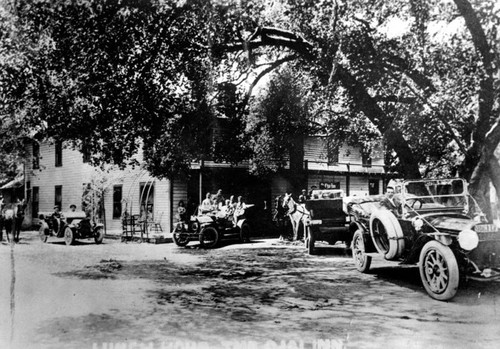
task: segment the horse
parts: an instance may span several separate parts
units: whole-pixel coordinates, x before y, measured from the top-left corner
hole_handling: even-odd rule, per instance
[[[296,203],[293,199],[291,194],[285,194],[283,201],[283,207],[288,209],[287,213],[291,221],[293,230],[293,241],[296,241],[298,238],[298,233],[301,222],[304,225],[306,219],[310,216],[310,212],[302,205]]]
[[[21,225],[24,218],[24,213],[25,207],[24,200],[14,203],[4,204],[3,197],[0,201],[0,242],[3,238],[3,227],[5,227],[6,233],[7,241],[10,242],[9,234],[12,233],[12,242],[18,242],[19,238]]]

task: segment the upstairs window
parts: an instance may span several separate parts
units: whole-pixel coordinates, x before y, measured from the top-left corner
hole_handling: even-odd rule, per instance
[[[62,142],[60,141],[56,141],[55,146],[55,166],[57,167],[61,167],[62,165]]]
[[[91,156],[90,151],[88,146],[83,146],[82,149],[82,159],[84,163],[89,163],[91,159]]]
[[[339,162],[339,148],[337,147],[330,147],[329,145],[327,152],[327,164],[331,166],[333,165],[337,165]]]
[[[39,143],[35,142],[32,147],[32,168],[35,169],[39,169],[40,167],[40,148]]]
[[[361,152],[362,162],[362,166],[365,167],[371,167],[372,165],[371,152],[369,151],[363,151]]]

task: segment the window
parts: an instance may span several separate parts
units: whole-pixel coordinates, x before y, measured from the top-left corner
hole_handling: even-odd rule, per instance
[[[56,141],[55,146],[55,166],[57,167],[61,167],[62,165],[62,142],[60,141]]]
[[[35,142],[34,144],[33,142],[32,153],[32,165],[33,169],[39,169],[40,167],[40,148],[39,143]]]
[[[327,152],[327,164],[331,166],[332,165],[337,165],[339,161],[339,148],[337,147],[330,147],[329,145]]]
[[[90,151],[88,146],[82,146],[82,158],[84,163],[89,163],[91,159],[91,156]]]
[[[365,167],[370,167],[372,166],[372,162],[371,155],[370,151],[363,151],[361,152],[362,160],[362,166]]]
[[[39,208],[39,187],[35,187],[35,185],[32,189],[32,217],[36,217],[38,216]]]
[[[120,185],[115,185],[113,188],[113,219],[117,219],[121,218],[122,212],[122,186]]]
[[[59,206],[60,209],[62,209],[62,187],[61,185],[57,185],[56,187],[55,185],[55,195],[54,206]]]

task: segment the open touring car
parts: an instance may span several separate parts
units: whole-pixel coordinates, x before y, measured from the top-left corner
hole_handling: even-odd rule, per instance
[[[461,280],[468,278],[483,280],[490,280],[500,278],[500,232],[494,224],[488,224],[475,201],[468,194],[466,181],[457,178],[441,180],[412,180],[402,182],[399,192],[395,198],[401,204],[401,212],[396,214],[387,209],[382,208],[379,203],[381,197],[367,197],[352,201],[348,206],[352,219],[350,228],[353,233],[352,250],[354,261],[358,270],[365,273],[369,270],[373,253],[384,255],[386,260],[395,261],[405,264],[418,264],[420,276],[426,292],[433,298],[439,300],[449,300],[455,296]]]

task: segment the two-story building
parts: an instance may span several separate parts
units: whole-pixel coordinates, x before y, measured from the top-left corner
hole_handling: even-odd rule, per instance
[[[170,180],[161,180],[153,178],[144,170],[139,167],[122,170],[111,168],[104,172],[88,164],[86,157],[81,152],[65,147],[60,143],[34,143],[28,147],[29,159],[25,165],[25,183],[26,197],[28,204],[27,223],[36,223],[39,212],[52,212],[55,205],[60,206],[63,211],[67,210],[72,203],[79,209],[86,210],[91,206],[104,223],[107,232],[119,234],[122,228],[122,218],[125,213],[133,215],[148,212],[151,219],[160,224],[164,232],[171,232],[176,207],[181,200],[189,206],[194,208],[204,197],[206,192],[214,193],[220,188],[225,197],[242,195],[247,203],[253,203],[269,209],[273,198],[285,192],[290,186],[290,179],[295,175],[287,168],[266,178],[260,178],[252,175],[249,170],[250,166],[248,162],[235,166],[209,161],[193,164],[190,175],[185,178]],[[324,137],[306,137],[304,144],[304,160],[302,177],[305,173],[304,189],[319,188],[334,188],[343,189],[346,195],[358,195],[379,194],[383,188],[384,170],[383,151],[377,151],[372,154],[365,154],[358,148],[345,145],[336,151],[328,151]],[[141,154],[137,156],[140,163]]]

